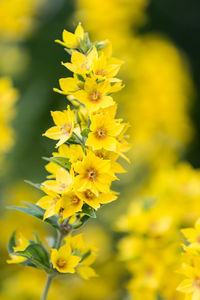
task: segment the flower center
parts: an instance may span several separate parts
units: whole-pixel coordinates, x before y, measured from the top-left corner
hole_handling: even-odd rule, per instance
[[[72,205],[76,205],[79,204],[80,200],[76,195],[74,195],[71,197],[71,201]]]
[[[100,70],[96,70],[95,74],[98,75],[106,76],[106,72],[102,69],[98,69]]]
[[[97,175],[97,171],[94,169],[91,169],[87,170],[87,178],[92,181],[96,179]]]
[[[86,198],[91,200],[95,198],[95,194],[89,190],[86,190],[84,193]]]
[[[101,139],[105,138],[107,133],[107,131],[103,128],[98,128],[95,133],[96,138]]]
[[[193,282],[193,285],[198,288],[200,288],[200,278],[197,277]]]
[[[90,65],[89,67],[88,61],[85,61],[85,62],[81,64],[81,67],[82,69],[87,71],[90,70]]]
[[[68,136],[70,133],[72,128],[70,124],[65,123],[61,128],[62,135],[63,134]]]
[[[57,267],[62,269],[63,268],[65,267],[67,262],[66,261],[64,258],[58,258],[56,262]]]
[[[101,99],[101,94],[97,91],[93,91],[89,96],[89,98],[91,101],[96,103],[100,101]]]

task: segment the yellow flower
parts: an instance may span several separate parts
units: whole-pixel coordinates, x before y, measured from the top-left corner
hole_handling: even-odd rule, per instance
[[[97,83],[95,78],[93,77],[91,78],[87,78],[85,81],[84,90],[80,90],[75,93],[74,92],[74,97],[86,106],[86,109],[91,113],[95,112],[96,111],[101,108],[107,107],[114,104],[114,102],[111,96],[107,96],[111,91],[111,86],[109,82],[110,81],[104,80],[103,82]]]
[[[21,251],[25,250],[28,246],[29,245],[29,241],[25,238],[21,232],[16,232],[15,237],[15,242],[16,246],[14,247],[13,248],[14,252]],[[21,256],[15,255],[10,255],[11,257],[11,259],[7,261],[8,264],[19,263],[21,263],[25,261],[27,259]]]
[[[90,190],[97,195],[101,192],[107,193],[109,190],[110,185],[113,178],[111,171],[111,168],[110,161],[101,159],[91,152],[89,152],[85,157],[82,162],[77,162],[74,166],[75,173],[79,174],[75,177],[74,186],[78,191],[81,191]]]
[[[86,259],[85,259],[78,265],[77,270],[77,274],[82,278],[86,280],[87,280],[93,277],[97,277],[98,276],[93,268],[90,267],[90,266],[96,259],[97,255],[92,252],[91,252]]]
[[[77,51],[73,51],[71,58],[71,63],[62,63],[63,65],[71,71],[77,74],[84,75],[85,75],[91,72],[92,68],[92,65],[95,57],[99,56],[95,47],[93,47],[93,48],[89,53],[88,55],[85,55]]]
[[[61,78],[59,81],[59,83],[61,90],[54,88],[53,90],[61,94],[68,95],[75,93],[75,92],[84,87],[84,82],[78,79],[75,73],[74,76],[74,77]]]
[[[67,244],[71,246],[72,251],[80,255],[84,258],[85,253],[86,255],[85,259],[82,260],[77,267],[77,271],[78,275],[84,279],[88,279],[92,277],[96,277],[97,275],[96,273],[90,266],[96,259],[97,256],[94,251],[96,251],[96,249],[92,249],[88,248],[85,247],[82,234],[77,234],[79,235],[72,236],[70,235],[65,238],[66,245]]]
[[[108,151],[104,149],[100,149],[95,151],[95,155],[102,159],[106,160],[110,160],[111,164],[111,169],[113,173],[124,173],[126,172],[122,166],[116,161],[119,157],[119,154],[116,153],[111,151]]]
[[[83,200],[79,198],[76,192],[72,191],[67,191],[69,192],[64,193],[61,198],[59,202],[60,211],[62,212],[62,217],[63,219],[67,218],[71,216],[77,212],[81,211],[83,204]]]
[[[42,183],[43,186],[49,190],[53,191],[53,192],[61,194],[62,193],[63,193],[70,189],[69,188],[73,181],[72,175],[66,170],[64,168],[60,167],[59,166],[56,170],[56,180],[47,180]]]
[[[113,58],[107,57],[103,54],[94,61],[93,66],[93,72],[96,77],[101,80],[106,77],[107,78],[111,79],[115,76],[116,76],[123,62],[121,60]]]
[[[190,265],[186,264],[183,264],[183,269],[182,273],[188,278],[184,280],[183,280],[178,287],[177,290],[187,295],[186,299],[189,300],[199,300],[200,298],[200,260],[198,256],[195,256],[190,259]]]
[[[88,189],[82,192],[77,192],[77,194],[80,198],[81,199],[90,206],[94,208],[94,209],[98,209],[102,203],[103,204],[108,203],[113,201],[117,199],[117,193],[116,193],[112,191],[105,193],[99,193],[99,195],[97,195],[90,190]]]
[[[197,245],[200,249],[200,218],[196,221],[195,226],[195,228],[190,228],[182,229],[181,231],[188,241],[192,244],[197,244]]]
[[[81,259],[81,258],[75,255],[72,255],[72,253],[71,249],[69,245],[66,244],[63,246],[58,250],[56,249],[52,249],[51,252],[51,261],[53,265],[54,268],[61,273],[75,273],[75,269],[80,261]]]
[[[68,105],[68,109],[62,112],[61,111],[57,111],[51,112],[54,122],[56,126],[54,126],[47,130],[43,135],[50,138],[55,140],[59,140],[59,141],[56,145],[56,147],[58,147],[68,140],[71,137],[74,127],[75,120],[73,111],[71,111],[69,106]]]
[[[111,116],[107,113],[98,113],[100,114],[92,115],[91,117],[91,121],[90,130],[93,131],[89,133],[88,138],[86,142],[86,145],[91,147],[94,150],[102,149],[102,148],[107,150],[109,151],[113,151],[117,152],[119,147],[119,143],[117,139],[116,138],[120,133],[122,130],[122,125],[117,122],[117,120],[111,118]]]
[[[43,196],[36,204],[45,210],[45,213],[43,218],[45,221],[45,219],[50,217],[58,213],[59,209],[58,202],[59,201],[61,197],[56,193],[44,187],[42,187],[42,188],[47,195]]]
[[[81,23],[79,23],[74,33],[74,34],[66,30],[64,30],[62,35],[63,41],[57,40],[54,41],[68,48],[78,48],[81,40],[84,38],[84,31],[81,25]]]

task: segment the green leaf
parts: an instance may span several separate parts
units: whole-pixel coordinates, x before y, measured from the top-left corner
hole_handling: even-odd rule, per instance
[[[12,206],[6,207],[9,209],[18,211],[23,212],[27,214],[35,217],[41,220],[43,220],[43,215],[44,217],[45,210],[38,206],[34,204],[25,202],[23,203],[28,207],[24,207]],[[52,226],[57,229],[60,229],[60,224],[59,226],[58,218],[56,216],[52,216],[52,217],[45,219],[44,222],[48,223]]]
[[[82,212],[86,215],[92,218],[96,218],[95,210],[91,207],[85,203],[82,208]]]
[[[77,77],[79,81],[85,82],[85,80],[83,76],[79,74],[76,74]]]
[[[48,273],[54,273],[54,272],[51,268],[49,260],[49,256],[47,251],[43,245],[39,244],[31,244],[23,251],[18,251],[13,254],[18,255],[26,258],[33,264],[38,268],[41,269],[45,270]]]
[[[26,180],[23,181],[27,183],[32,186],[33,186],[38,189],[41,190],[41,184],[39,183],[34,183],[30,181]]]
[[[88,128],[85,128],[81,133],[82,136],[87,138],[89,133],[92,131]]]
[[[14,251],[13,249],[16,245],[15,241],[16,229],[12,234],[9,240],[7,248],[8,248],[8,252],[11,253],[15,252]]]
[[[70,160],[69,162],[69,158],[68,158],[57,156],[49,158],[46,157],[43,157],[43,159],[47,161],[52,162],[60,166],[69,171],[70,171],[71,165]]]
[[[80,262],[82,262],[91,254],[91,250],[89,250],[85,253],[84,253]]]

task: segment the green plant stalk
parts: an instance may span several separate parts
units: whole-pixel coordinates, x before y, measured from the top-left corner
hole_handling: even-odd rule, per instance
[[[53,276],[52,275],[48,275],[45,285],[43,293],[41,297],[41,300],[46,300],[47,298],[47,297],[49,290],[50,287],[53,279]]]
[[[53,279],[55,276],[56,275],[48,275],[47,278],[43,292],[43,293],[40,300],[46,300],[48,295],[49,290]],[[57,250],[60,248],[64,235],[59,231],[57,229],[57,236],[56,240],[55,247]]]

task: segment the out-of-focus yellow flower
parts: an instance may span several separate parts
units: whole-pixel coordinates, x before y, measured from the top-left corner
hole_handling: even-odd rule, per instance
[[[16,232],[15,238],[15,242],[16,246],[14,247],[13,248],[14,252],[21,251],[25,250],[28,246],[29,245],[29,241],[25,238],[21,232]],[[21,256],[15,255],[11,255],[11,259],[6,261],[8,262],[6,263],[12,264],[16,263],[21,263],[25,261],[27,259]]]

